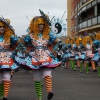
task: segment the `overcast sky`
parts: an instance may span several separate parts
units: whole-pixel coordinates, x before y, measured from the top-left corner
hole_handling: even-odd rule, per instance
[[[0,14],[5,18],[7,18],[11,20],[11,24],[14,28],[17,35],[20,36],[26,34],[27,34],[26,30],[29,25],[29,20],[31,20],[34,16],[38,16],[40,15],[39,10],[40,9],[45,13],[49,14],[49,15],[51,19],[54,15],[57,18],[62,18],[63,15],[65,11],[66,11],[66,12],[63,18],[63,19],[66,24],[67,12],[67,0],[0,0]]]

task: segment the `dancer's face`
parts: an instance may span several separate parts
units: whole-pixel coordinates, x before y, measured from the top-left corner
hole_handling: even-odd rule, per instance
[[[90,41],[89,37],[87,40],[87,43],[91,42]]]
[[[73,45],[75,42],[75,40],[73,40]]]
[[[5,31],[5,26],[1,25],[0,26],[0,35],[4,35]]]
[[[39,24],[38,27],[40,32],[42,32],[44,29],[44,24]]]
[[[82,40],[80,40],[79,42],[81,45],[82,41]]]

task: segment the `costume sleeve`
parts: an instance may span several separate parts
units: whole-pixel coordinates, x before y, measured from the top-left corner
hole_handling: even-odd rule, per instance
[[[99,40],[98,46],[100,49],[100,42]]]
[[[51,32],[50,35],[49,42],[51,43],[55,43],[53,42],[57,39],[55,34]]]
[[[10,41],[11,44],[16,44],[18,41],[19,40],[18,37],[14,36],[11,36]]]
[[[28,35],[23,38],[23,39],[25,43],[31,43],[31,40],[30,35]]]
[[[97,40],[96,40],[92,42],[93,45],[94,43],[97,49],[100,45],[100,42]]]

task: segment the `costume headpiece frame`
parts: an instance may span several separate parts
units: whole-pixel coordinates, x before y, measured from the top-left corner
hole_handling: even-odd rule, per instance
[[[3,18],[5,17],[1,16],[0,18],[0,22],[4,22],[8,27],[10,30],[14,31],[13,28],[7,20]]]
[[[45,20],[49,26],[51,26],[51,22],[48,16],[46,14],[45,15],[43,11],[39,9],[41,15]]]

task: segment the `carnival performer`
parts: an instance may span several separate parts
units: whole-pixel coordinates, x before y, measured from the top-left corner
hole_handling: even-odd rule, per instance
[[[88,55],[92,55],[92,38],[91,40],[90,36],[85,36],[84,40],[84,44],[86,51],[86,58],[84,62],[85,62],[86,72],[86,74],[89,74],[89,64],[91,60],[91,57]]]
[[[9,19],[5,19],[2,17],[0,17],[0,100],[8,100],[8,95],[11,81],[10,77],[11,79],[11,71],[17,69],[19,66],[15,63],[14,62],[14,57],[12,52],[16,45],[18,45],[18,39],[15,35],[14,31],[11,25],[10,26],[10,21]]]
[[[94,54],[96,49],[98,48],[99,40],[96,39],[96,34],[94,33],[91,35],[90,36],[92,40],[92,53]],[[96,66],[97,65],[95,61],[91,59],[91,64],[93,72],[96,72],[97,71]]]
[[[90,56],[92,58],[91,60],[93,60],[94,62],[97,62],[97,66],[98,66],[98,76],[100,77],[100,47],[95,49],[95,52],[94,52],[95,53]],[[95,45],[95,44],[94,44]],[[95,46],[94,47],[95,47]]]
[[[76,43],[77,38],[76,35],[74,39],[74,36],[71,40],[72,49],[74,53],[75,56],[78,54],[78,47]],[[79,68],[80,66],[78,60],[75,59],[75,57],[74,58],[75,63],[73,64],[77,65],[75,66]],[[75,67],[74,68],[75,70]]]
[[[75,53],[73,48],[72,47],[71,40],[72,40],[69,36],[70,41],[67,46],[68,46],[69,51],[70,55],[69,59],[71,66],[74,71],[76,70],[75,65],[75,58],[74,60],[75,56]]]
[[[72,46],[72,50],[73,49],[75,54],[75,58],[74,59],[76,63],[76,67],[80,68],[80,61],[76,58],[79,57],[79,53],[80,53],[78,48],[79,44],[79,38],[76,34],[75,37],[73,37],[71,41]]]
[[[31,43],[31,49],[29,53],[29,56],[26,57],[25,62],[26,62],[25,67],[26,65],[28,69],[33,70],[34,81],[35,83],[35,87],[38,98],[38,100],[42,100],[42,91],[41,82],[43,78],[45,79],[46,87],[48,95],[47,94],[47,99],[49,100],[53,97],[54,93],[52,89],[52,77],[51,72],[53,67],[54,68],[60,65],[62,63],[58,61],[57,58],[54,57],[51,51],[49,51],[48,46],[51,44],[55,44],[57,41],[57,39],[53,33],[51,32],[49,24],[50,26],[51,24],[48,17],[43,11],[39,10],[41,14],[41,16],[37,16],[32,19],[29,26],[29,30],[30,30],[29,34],[25,37],[24,38],[22,42],[23,44],[27,45],[27,48]]]
[[[60,52],[62,52],[61,56],[62,66],[63,67],[66,69],[66,62],[68,59],[67,53],[68,55],[67,51],[68,49],[66,44],[64,43],[62,43],[62,47]]]
[[[71,53],[70,51],[71,47],[71,40],[69,36],[68,36],[66,40],[66,45],[64,46],[65,50],[64,48],[65,53],[62,55],[63,59],[66,63],[65,69],[68,69],[69,64],[70,60],[69,57],[70,59]],[[71,66],[73,70],[73,66],[71,64]]]
[[[93,44],[92,42],[93,54],[90,56],[92,57],[91,61],[94,61],[92,62],[97,63],[98,69],[98,75],[100,78],[100,62],[99,64],[100,60],[100,39],[99,41],[100,37],[100,34],[98,33],[96,34],[95,35],[95,41],[93,36],[92,38],[93,42]]]
[[[75,56],[75,60],[77,61],[77,64],[80,68],[80,72],[82,72],[82,66],[84,62],[85,58],[85,50],[84,49],[83,40],[82,36],[79,36],[76,40],[76,45],[77,43],[78,50]]]

